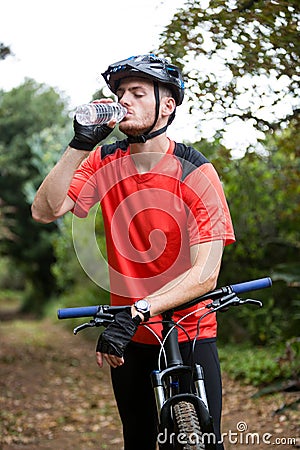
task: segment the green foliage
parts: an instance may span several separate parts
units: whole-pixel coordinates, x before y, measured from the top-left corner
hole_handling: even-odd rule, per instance
[[[32,170],[32,177],[25,182],[24,185],[23,190],[26,196],[26,200],[30,205],[32,203],[37,189],[42,181],[54,166],[65,149],[66,143],[70,141],[72,134],[71,124],[68,124],[64,127],[58,125],[54,125],[48,128],[45,128],[27,138],[26,142],[31,150],[30,163]]]
[[[0,260],[0,290],[9,290],[11,289],[15,291],[20,290],[24,288],[24,278],[22,273],[19,269],[18,266],[14,265],[9,257],[2,257]]]
[[[60,294],[52,299],[50,303],[46,305],[45,312],[48,316],[56,317],[56,309],[65,307],[86,306],[104,304],[109,304],[110,300],[108,291],[102,288],[90,278],[85,265],[77,255],[74,248],[72,227],[73,229],[73,217],[71,213],[66,215],[60,220],[59,227],[60,233],[56,234],[55,238],[53,242],[56,260],[51,269],[54,276],[60,289]],[[103,226],[102,217],[98,214],[96,221],[96,227],[98,238],[98,244],[103,256],[105,253],[105,242],[103,234]],[[83,322],[81,319],[68,320],[68,327],[73,327]],[[92,216],[80,220],[88,222],[95,220]],[[89,253],[87,257],[92,256]]]
[[[86,219],[80,219],[82,235],[82,244],[86,251],[83,255],[77,253],[78,247],[74,248],[74,241],[77,237],[74,234],[74,220],[76,220],[71,213],[66,215],[60,220],[59,227],[60,233],[56,235],[55,239],[53,242],[56,260],[55,264],[52,265],[52,272],[61,291],[59,298],[60,307],[79,306],[85,306],[97,304],[109,303],[109,292],[101,286],[107,283],[97,283],[97,281],[93,281],[94,272],[90,272],[90,262],[96,272],[100,272],[100,265],[97,260],[94,264],[93,255],[93,249],[90,248],[90,243],[85,239],[90,237],[86,235],[86,230],[90,230],[90,226],[94,229],[97,236],[97,245],[104,259],[106,258],[106,249],[102,217],[100,213],[96,213],[97,208],[94,208]]]
[[[56,276],[58,282],[62,287],[75,282],[79,279],[88,278],[84,271],[82,266],[85,266],[85,261],[81,260],[80,257],[76,251],[80,245],[87,248],[86,254],[82,256],[86,259],[92,256],[90,246],[88,233],[84,231],[92,229],[96,236],[96,243],[105,260],[106,256],[106,247],[104,233],[103,219],[96,205],[90,212],[88,217],[84,219],[77,219],[70,213],[61,218],[59,222],[60,234],[57,235],[54,241],[54,247],[57,260],[52,269]],[[82,227],[79,231],[83,233],[78,237],[81,239],[81,244],[74,242],[77,238],[77,234],[74,231],[74,223],[81,223]]]
[[[58,296],[52,297],[51,301],[46,303],[44,306],[44,311],[47,316],[53,318],[56,322],[57,316],[57,310],[60,308],[83,306],[90,306],[104,304],[109,304],[109,294],[101,289],[93,283],[87,279],[82,283],[76,283],[70,288],[65,289],[65,291]],[[84,322],[85,319],[81,318],[77,319],[65,321],[68,327],[72,327]]]
[[[219,348],[219,353],[222,370],[234,379],[239,380],[247,384],[251,384],[255,386],[267,385],[279,380],[297,380],[297,376],[300,353],[300,343],[298,339],[294,339],[289,341],[284,345],[273,347],[249,347],[233,345],[229,345]]]
[[[282,305],[277,305],[272,293],[268,291],[262,292],[256,292],[244,294],[242,298],[251,298],[258,299],[263,303],[263,307],[259,308],[252,305],[249,305],[237,308],[232,308],[227,312],[218,316],[219,330],[219,339],[223,342],[251,342],[256,345],[260,344],[268,344],[280,341],[287,330],[294,335],[297,331],[295,326],[293,330],[290,330],[290,312],[285,313],[282,309]]]
[[[56,260],[51,269],[60,290],[67,292],[72,289],[75,283],[82,284],[87,278],[78,260],[74,249],[72,237],[72,223],[73,217],[71,213],[69,213],[59,220],[59,233],[56,234],[53,240],[53,244]]]
[[[223,123],[220,127],[230,124],[233,119],[252,120],[254,125],[263,132],[280,126],[281,121],[288,121],[292,118],[299,120],[300,48],[299,38],[300,18],[300,5],[298,0],[289,1],[283,0],[211,0],[208,5],[201,0],[187,0],[184,5],[174,16],[171,22],[165,29],[161,36],[160,52],[172,58],[173,62],[181,65],[186,76],[187,95],[191,103],[191,110],[201,110],[203,120],[216,119]]]
[[[247,152],[242,159],[234,160],[229,157],[229,151],[216,141],[209,144],[205,142],[198,143],[194,146],[210,158],[220,174],[231,211],[237,242],[225,249],[219,285],[225,285],[270,275],[273,280],[273,288],[262,291],[250,293],[247,296],[262,300],[264,305],[262,309],[247,307],[231,309],[228,313],[219,315],[219,338],[224,342],[241,341],[250,340],[254,343],[266,343],[284,340],[299,334],[300,279],[299,281],[300,241],[300,194],[299,129],[293,126],[268,138],[260,152]]]
[[[50,268],[54,260],[51,241],[53,232],[57,229],[55,224],[45,226],[36,223],[31,219],[30,204],[33,190],[41,183],[42,179],[37,162],[38,154],[44,159],[43,148],[38,146],[36,140],[40,135],[40,144],[47,145],[46,134],[48,138],[53,133],[59,135],[59,129],[65,126],[67,119],[65,102],[54,89],[27,79],[24,84],[7,92],[0,91],[0,199],[2,207],[0,218],[0,250],[2,255],[9,256],[23,273],[26,279],[26,298],[24,308],[32,310],[40,310],[45,299],[49,299],[55,287],[55,281],[51,273]]]

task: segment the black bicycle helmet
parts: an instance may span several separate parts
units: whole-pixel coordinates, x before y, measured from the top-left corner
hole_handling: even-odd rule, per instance
[[[158,57],[152,54],[144,55],[134,56],[110,65],[106,71],[102,75],[111,91],[116,94],[119,84],[122,79],[130,77],[139,77],[148,79],[153,81],[156,104],[156,110],[154,123],[144,134],[137,136],[132,136],[128,135],[129,142],[133,143],[137,142],[144,143],[149,139],[153,138],[166,131],[167,127],[171,124],[175,117],[175,111],[172,113],[166,126],[156,131],[151,133],[158,119],[160,102],[159,91],[159,83],[165,84],[171,91],[177,106],[182,103],[184,95],[184,83],[181,72],[178,67],[169,63],[166,59]]]
[[[169,87],[178,106],[182,103],[184,95],[184,83],[180,69],[176,66],[169,63],[166,59],[151,54],[149,55],[144,55],[134,56],[110,65],[106,71],[102,74],[108,86],[114,94],[116,93],[120,80],[131,76],[142,77],[165,84]]]

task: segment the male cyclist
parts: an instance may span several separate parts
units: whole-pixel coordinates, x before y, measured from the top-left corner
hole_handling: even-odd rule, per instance
[[[110,278],[111,304],[116,305],[132,305],[131,310],[117,314],[115,323],[111,325],[100,335],[96,351],[97,364],[102,367],[104,358],[110,366],[113,387],[123,427],[125,450],[152,450],[156,449],[157,429],[155,404],[149,373],[157,367],[159,345],[154,335],[148,328],[138,325],[151,319],[148,326],[160,335],[161,326],[153,324],[161,313],[182,304],[215,288],[220,268],[224,246],[235,241],[230,215],[221,184],[213,166],[202,154],[190,147],[170,140],[166,134],[167,126],[174,120],[176,108],[183,102],[184,86],[180,70],[163,59],[152,55],[143,55],[123,60],[109,66],[103,75],[108,86],[128,112],[119,125],[120,130],[127,135],[127,139],[108,145],[97,145],[114,129],[115,121],[103,126],[82,126],[74,119],[74,137],[60,160],[47,176],[38,191],[32,207],[33,218],[43,223],[52,222],[69,211],[79,217],[85,217],[96,202],[100,203],[104,220]],[[199,316],[193,309],[175,314],[175,320],[190,312],[179,330],[180,347],[184,361],[189,362],[190,346],[184,328],[192,339],[196,336],[195,358],[204,368],[208,400],[218,438],[220,435],[221,399],[221,379],[216,344],[216,317],[210,314],[201,324],[201,331],[197,331]]]

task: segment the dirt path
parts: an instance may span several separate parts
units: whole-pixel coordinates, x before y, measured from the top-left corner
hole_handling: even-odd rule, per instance
[[[42,450],[46,449],[65,450],[105,449],[114,450],[122,450],[121,428],[109,380],[108,369],[99,370],[94,361],[94,340],[86,340],[79,336],[74,337],[70,329],[59,323],[52,323],[46,320],[38,322],[33,320],[24,322],[16,321],[0,321],[0,450]],[[299,411],[295,410],[274,414],[283,404],[292,402],[297,397],[295,393],[285,393],[253,400],[250,396],[256,391],[252,387],[242,386],[233,382],[224,375],[224,400],[223,431],[228,434],[225,436],[226,450],[239,450],[248,448],[263,449],[270,449],[272,445],[279,449],[289,449],[300,448],[299,440],[295,446],[288,439],[298,437]]]

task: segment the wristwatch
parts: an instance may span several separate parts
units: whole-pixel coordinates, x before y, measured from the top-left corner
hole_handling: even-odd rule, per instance
[[[150,318],[150,304],[146,299],[143,299],[136,301],[134,304],[135,309],[142,314],[143,314],[144,318],[144,321],[148,321]]]

